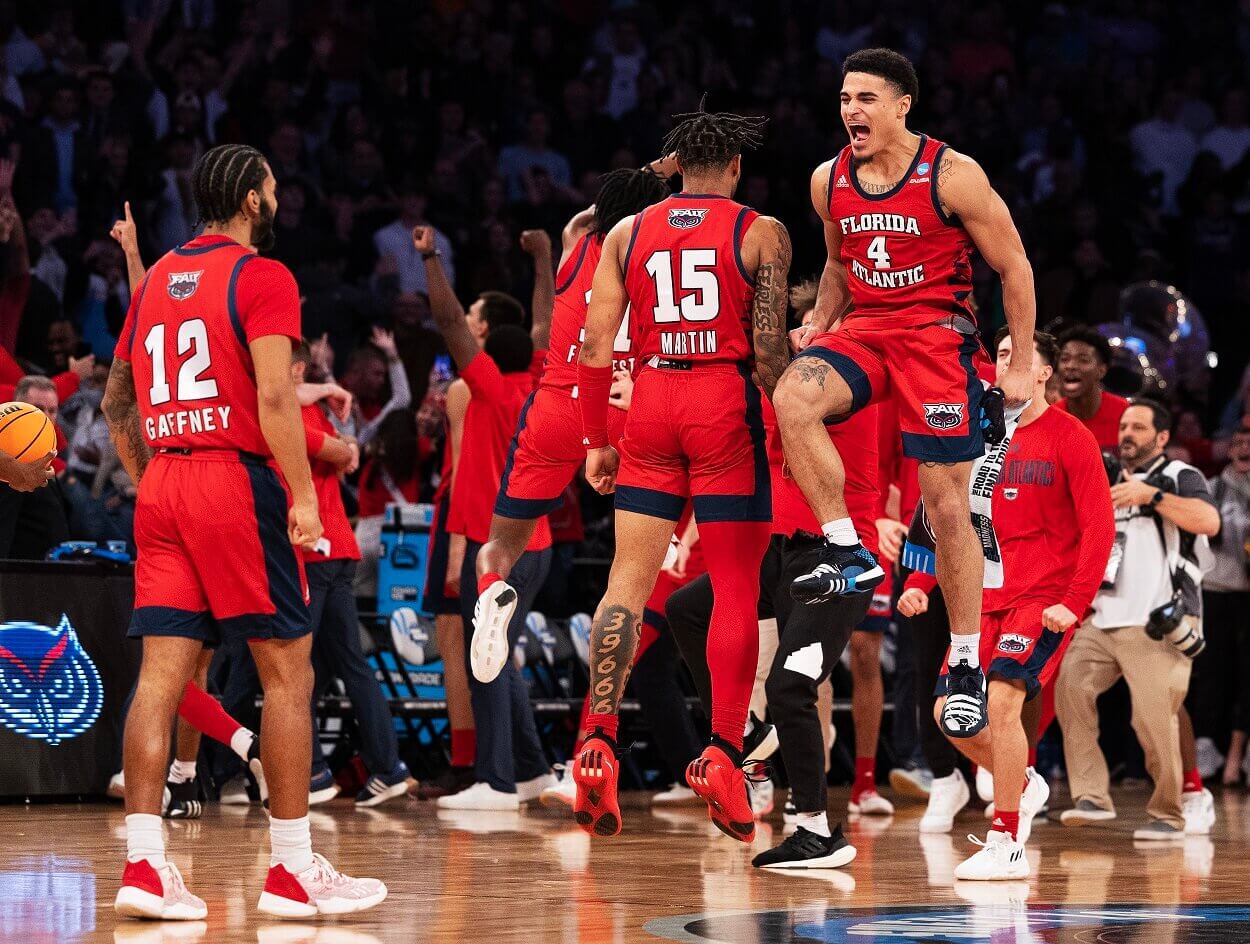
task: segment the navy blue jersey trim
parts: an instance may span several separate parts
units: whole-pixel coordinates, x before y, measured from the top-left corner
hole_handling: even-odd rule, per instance
[[[863,190],[858,180],[857,172],[854,165],[853,158],[849,166],[849,176],[852,185],[858,195],[867,200],[876,201],[887,199],[894,196],[906,186],[920,162],[928,141],[927,134],[919,134],[920,142],[915,155],[907,171],[893,188],[879,194],[869,194]]]
[[[582,238],[580,248],[577,255],[576,260],[566,280],[561,284],[556,287],[554,294],[558,296],[564,292],[571,286],[580,270],[586,256],[590,240],[596,237],[592,234],[588,234]]]
[[[228,313],[233,329],[240,344],[246,348],[247,340],[246,335],[237,306],[236,294],[237,282],[243,266],[251,259],[255,257],[249,253],[240,257],[236,262],[233,268],[228,282],[227,303]]]
[[[756,283],[754,277],[750,275],[743,261],[741,250],[746,227],[745,222],[748,214],[754,212],[751,208],[743,206],[740,211],[735,222],[733,238],[734,246],[734,255],[738,270],[748,285],[754,287]]]

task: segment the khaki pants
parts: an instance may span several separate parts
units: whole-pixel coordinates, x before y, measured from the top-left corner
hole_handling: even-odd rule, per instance
[[[1181,801],[1183,775],[1179,741],[1178,712],[1188,689],[1192,663],[1166,641],[1150,639],[1140,625],[1102,631],[1087,621],[1078,630],[1062,662],[1056,686],[1056,711],[1062,729],[1072,802],[1085,798],[1105,809],[1114,810],[1109,793],[1109,770],[1098,744],[1099,728],[1096,699],[1123,675],[1129,687],[1132,707],[1132,724],[1145,754],[1148,771],[1155,784],[1147,809],[1149,816],[1183,829]]]

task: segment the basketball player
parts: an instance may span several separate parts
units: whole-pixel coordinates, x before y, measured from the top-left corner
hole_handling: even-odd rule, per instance
[[[882,581],[885,572],[859,541],[843,497],[843,463],[822,426],[826,416],[845,416],[889,396],[897,405],[905,455],[920,460],[919,484],[940,548],[937,568],[951,622],[951,695],[942,727],[954,737],[972,737],[986,725],[985,684],[976,653],[983,569],[980,544],[970,523],[968,487],[971,461],[982,454],[981,391],[973,361],[982,354],[971,309],[971,251],[976,248],[1001,277],[1005,312],[1013,338],[1030,339],[1036,317],[1032,272],[1008,210],[976,162],[909,128],[905,119],[919,92],[915,71],[906,57],[885,48],[852,53],[844,62],[841,116],[852,142],[813,173],[810,196],[824,224],[828,254],[814,320],[801,340],[802,351],[778,385],[775,402],[787,461],[822,526],[826,542],[820,563],[793,583],[796,599],[809,603],[843,593],[870,590]],[[1019,406],[1033,393],[1026,342],[1000,378],[1007,404]],[[828,326],[846,314],[841,331],[828,335]]]
[[[995,815],[983,848],[954,870],[957,879],[1000,880],[1026,878],[1030,870],[1023,846],[1031,831],[1032,819],[1050,797],[1046,781],[1028,765],[1028,739],[1021,711],[1056,674],[1075,627],[1089,609],[1104,573],[1116,530],[1100,452],[1092,434],[1074,417],[1047,404],[1044,390],[1060,356],[1053,336],[1038,332],[1031,346],[1035,387],[1028,407],[1022,413],[992,498],[992,515],[1002,557],[1004,586],[984,591],[980,657],[986,661],[989,678],[989,728],[970,738],[952,739],[956,747],[977,765],[994,772]],[[997,339],[997,368],[1000,381],[1014,359],[1013,340],[1003,328]],[[940,716],[948,676],[939,677],[935,715]],[[912,597],[899,608],[914,616],[919,590],[908,590]]]
[[[790,242],[785,226],[731,200],[741,174],[741,150],[761,143],[763,119],[700,112],[682,117],[665,142],[664,153],[675,153],[684,191],[619,222],[606,237],[595,276],[578,371],[579,401],[587,451],[586,479],[602,494],[616,490],[616,551],[607,589],[590,630],[590,685],[595,701],[587,723],[593,730],[573,764],[576,821],[589,833],[610,837],[620,831],[616,742],[619,705],[638,641],[643,606],[652,590],[682,510],[691,497],[716,598],[707,649],[713,683],[712,742],[687,768],[687,784],[708,804],[713,822],[733,838],[749,842],[756,831],[741,769],[743,736],[757,663],[759,566],[768,541],[772,502],[758,388],[752,379],[752,360],[764,392],[770,396],[789,358],[785,331]],[[608,408],[613,346],[628,306],[640,366],[619,452],[609,444]]]
[[[538,520],[556,507],[565,488],[580,470],[585,457],[577,408],[577,360],[584,332],[592,281],[607,233],[621,220],[668,196],[667,176],[675,170],[670,159],[641,170],[620,169],[606,174],[593,207],[574,216],[563,230],[563,245],[551,316],[551,334],[541,380],[519,420],[491,520],[490,537],[477,556],[478,589],[471,657],[476,678],[490,682],[499,672],[511,652],[504,637],[517,603],[516,591],[506,580],[531,538]],[[627,319],[613,344],[613,367],[632,374],[634,369],[631,333]],[[609,414],[614,443],[619,440],[624,424],[625,411],[611,410]]]
[[[265,771],[270,790],[271,867],[257,908],[280,918],[363,910],[382,902],[388,890],[380,881],[345,877],[312,851],[307,811],[310,768],[311,640],[302,574],[294,546],[313,548],[322,533],[290,366],[292,345],[300,340],[298,288],[284,265],[254,255],[272,238],[275,180],[261,153],[242,145],[222,145],[203,154],[193,170],[191,186],[205,232],[157,261],[132,299],[106,389],[104,408],[120,458],[139,487],[135,533],[139,553],[135,571],[136,604],[130,634],[143,639],[144,659],[125,735],[127,863],[114,906],[121,915],[171,920],[201,920],[207,915],[205,903],[187,890],[176,867],[166,860],[159,810],[172,719],[204,645],[232,637],[247,638],[267,696],[262,726]]]

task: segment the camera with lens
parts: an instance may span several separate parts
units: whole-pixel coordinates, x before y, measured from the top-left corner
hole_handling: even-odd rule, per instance
[[[1190,613],[1185,605],[1183,591],[1178,588],[1168,602],[1153,610],[1149,615],[1145,628],[1147,635],[1156,640],[1165,639],[1183,655],[1190,659],[1196,658],[1206,646],[1200,619],[1197,615]]]

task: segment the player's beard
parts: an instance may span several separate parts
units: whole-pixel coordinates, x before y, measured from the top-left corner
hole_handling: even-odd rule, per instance
[[[251,243],[258,251],[266,251],[273,248],[275,242],[274,221],[274,213],[268,202],[262,200],[259,215],[256,221],[252,226]]]

